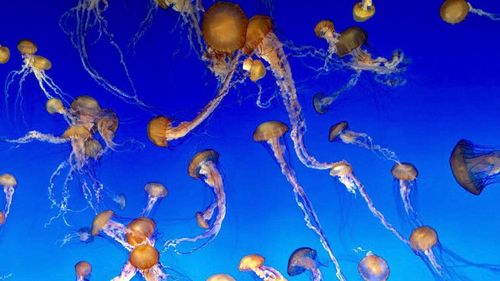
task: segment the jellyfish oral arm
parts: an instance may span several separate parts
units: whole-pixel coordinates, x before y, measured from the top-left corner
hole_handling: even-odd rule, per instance
[[[500,15],[487,12],[481,9],[475,8],[468,2],[467,3],[469,6],[469,11],[472,13],[477,15],[486,17],[490,19],[490,20],[499,21],[500,19]]]
[[[108,222],[103,229],[102,229],[105,234],[120,244],[125,248],[130,251],[134,248],[131,245],[126,242],[125,235],[127,231],[126,227],[122,224],[114,221],[113,220],[109,220]]]
[[[312,276],[313,279],[311,280],[316,281],[322,281],[322,274],[318,267],[314,268],[313,268],[311,272]]]
[[[129,281],[136,275],[137,269],[128,262],[127,262],[123,268],[120,275],[112,279],[111,281]]]
[[[262,265],[259,269],[258,267],[259,272],[255,272],[259,277],[260,278],[265,281],[281,281],[285,280],[281,273],[277,270],[275,268]]]
[[[4,214],[7,218],[10,212],[10,209],[12,202],[13,197],[15,190],[14,186],[5,186],[4,188],[4,192],[6,197],[6,199]]]
[[[68,142],[68,140],[64,138],[57,137],[50,134],[46,134],[36,131],[29,131],[26,135],[20,138],[11,140],[7,138],[6,142],[20,144],[26,144],[36,140],[37,141],[45,142],[55,144],[60,144]]]
[[[213,202],[203,213],[202,216],[204,220],[209,221],[212,217],[215,211],[218,206],[217,202]]]
[[[148,217],[150,214],[156,202],[157,202],[159,198],[157,197],[148,196],[148,202],[146,207],[142,212],[142,216],[144,217]]]
[[[366,149],[370,150],[380,157],[394,162],[398,163],[400,162],[395,152],[392,151],[377,144],[374,144],[372,138],[368,134],[364,133],[360,133],[348,130],[340,135],[340,139],[346,144],[354,144]]]

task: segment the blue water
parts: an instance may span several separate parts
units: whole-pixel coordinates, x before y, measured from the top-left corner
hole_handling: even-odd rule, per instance
[[[500,143],[500,52],[500,23],[472,15],[456,27],[446,24],[439,17],[440,1],[375,1],[378,13],[367,22],[358,24],[368,31],[370,48],[379,55],[390,56],[394,49],[402,49],[411,62],[405,74],[407,85],[392,88],[374,82],[373,75],[363,74],[358,85],[340,96],[329,113],[319,116],[312,107],[312,96],[319,91],[330,93],[348,81],[349,71],[332,72],[318,81],[311,78],[316,74],[297,59],[289,58],[308,127],[305,139],[311,153],[324,161],[349,160],[378,208],[408,237],[410,230],[393,193],[392,162],[380,158],[366,149],[327,141],[328,128],[335,123],[346,119],[353,130],[367,133],[378,143],[395,151],[401,160],[413,163],[419,169],[417,209],[423,221],[437,230],[442,244],[461,256],[478,263],[500,264],[499,184],[488,186],[480,196],[470,195],[455,182],[448,164],[449,154],[457,141],[463,137],[479,144],[498,147]],[[187,166],[192,156],[201,149],[212,148],[220,152],[220,165],[227,195],[227,214],[218,237],[206,247],[190,255],[178,256],[168,251],[161,254],[161,262],[195,280],[203,280],[215,273],[227,273],[239,280],[251,280],[251,275],[237,271],[240,258],[249,253],[259,253],[266,257],[266,263],[285,273],[289,255],[298,247],[308,246],[318,250],[325,281],[336,280],[333,267],[314,234],[306,228],[291,189],[273,158],[262,145],[253,142],[252,133],[261,122],[271,120],[289,121],[270,72],[262,83],[265,87],[264,97],[276,96],[268,110],[255,106],[258,88],[248,82],[233,89],[210,119],[181,141],[166,149],[153,146],[146,136],[146,125],[153,115],[134,105],[126,104],[99,87],[82,68],[78,54],[59,26],[59,17],[76,2],[22,1],[1,1],[0,44],[10,47],[13,56],[8,64],[0,66],[0,77],[6,77],[9,71],[20,68],[22,62],[14,47],[21,38],[29,38],[38,43],[40,53],[52,60],[53,68],[48,73],[64,91],[75,97],[84,94],[93,95],[103,107],[114,109],[121,121],[115,141],[129,144],[131,138],[146,145],[142,150],[131,144],[119,151],[112,151],[103,156],[96,168],[97,176],[107,189],[126,195],[128,205],[122,212],[109,200],[104,203],[123,218],[136,218],[146,203],[145,183],[156,180],[166,185],[170,193],[157,207],[153,217],[157,224],[159,249],[165,240],[199,234],[193,214],[211,203],[211,189],[187,175]],[[14,196],[11,215],[0,233],[0,276],[11,274],[10,280],[75,280],[74,263],[85,259],[93,265],[92,280],[109,280],[118,275],[129,253],[111,240],[99,237],[89,244],[73,243],[60,248],[58,241],[79,227],[90,224],[94,215],[90,210],[68,215],[73,228],[65,226],[61,219],[43,227],[56,210],[51,208],[46,194],[50,175],[70,153],[70,146],[34,142],[17,148],[1,143],[0,173],[8,172],[15,175],[19,184]],[[138,45],[134,56],[126,47],[146,13],[148,2],[113,0],[104,15],[118,44],[124,49],[131,76],[143,101],[154,106],[154,111],[182,120],[189,120],[215,95],[216,81],[189,46],[185,29],[174,11],[158,11],[152,25]],[[286,137],[288,156],[299,180],[309,196],[348,280],[361,280],[356,268],[365,253],[353,251],[358,247],[372,251],[386,260],[391,270],[390,280],[420,281],[433,280],[431,273],[414,253],[380,225],[368,210],[362,198],[351,194],[325,171],[306,169],[295,156],[291,140]],[[278,38],[296,44],[326,48],[326,43],[314,36],[313,27],[320,19],[331,18],[340,31],[354,24],[351,13],[353,2],[319,0],[296,2],[278,0],[266,5],[258,1],[239,1],[247,15],[272,13]],[[64,119],[45,113],[45,99],[34,78],[30,76],[25,85],[23,106],[25,121],[0,119],[0,137],[17,139],[31,129],[58,135],[67,128]],[[103,38],[89,49],[90,60],[106,77],[125,88],[127,84],[117,62],[116,54]],[[459,268],[474,281],[500,280],[473,268]],[[492,1],[471,0],[473,5],[487,10],[500,12],[500,6]],[[76,185],[70,192],[77,202],[83,196]],[[296,276],[288,280],[308,280],[308,276]],[[206,8],[212,1],[202,1]]]

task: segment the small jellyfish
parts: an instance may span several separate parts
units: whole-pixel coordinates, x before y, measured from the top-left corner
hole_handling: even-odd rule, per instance
[[[329,134],[329,141],[334,142],[339,141],[345,144],[353,144],[369,150],[375,153],[380,158],[399,163],[399,160],[395,152],[374,143],[372,139],[368,134],[364,133],[356,132],[349,130],[349,126],[347,121],[342,121],[330,127]]]
[[[307,195],[295,176],[295,173],[289,165],[288,161],[285,158],[285,146],[283,142],[283,135],[288,131],[288,127],[284,124],[278,121],[269,121],[261,124],[257,127],[253,134],[254,141],[259,142],[266,142],[269,146],[273,154],[281,169],[282,173],[293,188],[294,197],[297,204],[303,213],[306,226],[316,234],[319,238],[320,242],[335,266],[336,271],[336,275],[339,280],[344,281],[345,279],[341,271],[340,265],[334,254],[321,226],[319,219]]]
[[[484,16],[490,19],[495,21],[500,19],[500,15],[490,13],[473,7],[470,3],[465,0],[445,0],[440,9],[440,15],[442,20],[447,23],[452,24],[456,24],[462,22],[466,18],[469,13],[475,14],[480,16]]]
[[[132,247],[127,241],[126,237],[127,231],[127,227],[121,223],[111,220],[114,215],[114,211],[108,210],[100,213],[96,215],[93,221],[92,226],[91,232],[92,236],[97,236],[101,232],[102,232],[114,240],[119,243],[125,248],[130,250]]]
[[[0,64],[6,64],[10,59],[10,49],[8,47],[0,45]]]
[[[295,250],[290,256],[288,262],[287,271],[288,275],[293,276],[301,275],[306,272],[310,273],[312,281],[322,281],[322,274],[319,268],[320,264],[317,259],[317,255],[316,250],[308,247],[302,247]]]
[[[233,277],[227,274],[215,274],[206,279],[206,281],[237,281]]]
[[[132,279],[136,274],[138,270],[145,280],[167,280],[167,276],[162,270],[161,265],[159,260],[160,256],[158,251],[151,245],[147,244],[143,244],[136,247],[130,253],[128,261],[123,268],[120,276],[114,278],[112,281],[127,281]]]
[[[330,56],[335,53],[336,53],[336,44],[338,40],[338,34],[336,34],[333,22],[330,20],[320,20],[316,25],[314,29],[314,31],[317,37],[325,39],[329,45],[328,54]]]
[[[252,272],[259,278],[264,281],[286,281],[286,280],[279,271],[274,268],[263,265],[265,260],[261,255],[255,254],[251,254],[246,256],[245,256],[240,260],[239,267],[239,271],[246,272]]]
[[[375,15],[375,6],[372,1],[373,0],[360,0],[362,1],[356,3],[353,8],[353,19],[358,22],[362,22],[366,21]]]
[[[153,208],[158,200],[160,200],[168,195],[168,191],[165,187],[165,186],[160,183],[155,182],[151,182],[151,183],[146,184],[144,188],[146,192],[148,195],[148,202],[146,207],[143,211],[141,215],[146,217],[149,216]]]
[[[155,223],[151,219],[144,217],[139,218],[135,219],[127,225],[126,236],[127,243],[133,247],[147,243],[150,243],[150,240],[155,231]]]
[[[201,179],[211,188],[215,199],[211,205],[203,213],[203,225],[205,230],[203,233],[191,238],[187,237],[168,241],[165,244],[165,250],[171,248],[178,254],[189,254],[204,247],[217,237],[218,233],[219,233],[226,214],[226,196],[224,190],[222,178],[217,166],[219,155],[215,150],[208,149],[197,153],[191,160],[188,169],[189,175],[195,179]],[[187,251],[179,251],[178,246],[185,242],[189,242],[194,243],[199,241],[203,241],[200,245],[196,246],[192,249]],[[217,213],[214,219],[215,211]]]
[[[116,114],[112,110],[106,109],[101,111],[101,113],[97,119],[97,129],[100,135],[104,141],[107,147],[113,149],[116,145],[113,140],[114,140],[115,134],[118,128],[119,120]]]
[[[72,153],[75,157],[78,169],[80,169],[85,165],[87,157],[85,146],[86,141],[92,138],[90,131],[86,128],[82,126],[71,126],[63,133],[62,138],[70,141],[72,146]]]
[[[437,233],[434,229],[428,226],[421,226],[413,230],[409,239],[411,248],[418,254],[423,254],[427,259],[431,267],[431,269],[441,276],[444,274],[442,266],[439,262],[432,248],[439,243]]]
[[[364,258],[359,262],[358,267],[358,271],[362,278],[366,281],[384,281],[388,280],[390,273],[390,269],[386,261],[382,258],[370,252],[368,252]]]
[[[256,82],[261,79],[266,75],[266,69],[264,65],[261,60],[257,59],[254,60],[250,58],[248,58],[244,60],[243,65],[243,69],[249,73],[249,77],[251,81]]]
[[[62,240],[60,241],[61,243],[60,247],[62,247],[71,242],[74,240],[76,240],[81,243],[89,243],[93,242],[94,237],[91,233],[91,229],[88,227],[84,227],[80,228],[76,231],[72,233],[66,234]]]
[[[54,114],[56,113],[64,115],[67,113],[66,109],[63,104],[63,103],[60,99],[56,98],[52,98],[46,101],[46,111],[50,114]]]
[[[85,261],[80,261],[76,264],[75,265],[75,270],[77,279],[75,280],[80,281],[88,281],[92,271],[92,267],[90,263]]]
[[[500,175],[500,151],[481,147],[467,140],[460,140],[455,146],[451,154],[449,161],[453,175],[458,184],[464,188],[467,191],[475,195],[480,195],[484,188],[489,185],[496,182],[496,178]]]
[[[414,165],[410,163],[404,162],[400,162],[402,163],[397,163],[392,167],[391,172],[394,178],[395,183],[395,187],[398,191],[406,213],[408,218],[414,227],[422,226],[422,224],[412,202],[414,201],[412,198],[416,191],[417,186],[416,181],[418,175],[418,171]]]
[[[120,210],[124,210],[126,206],[126,198],[124,194],[122,193],[114,196],[113,197],[113,201],[119,206]]]
[[[94,129],[95,123],[98,119],[101,113],[101,108],[97,100],[90,96],[80,96],[73,100],[70,107],[71,109],[71,113],[74,117],[76,125],[82,126],[86,128],[90,131]]]
[[[0,225],[1,227],[4,223],[5,224],[6,219],[5,215],[3,211],[0,211]]]
[[[37,80],[40,88],[48,100],[49,99],[56,97],[66,102],[67,94],[63,92],[57,84],[50,78],[46,72],[52,68],[52,63],[47,58],[37,55],[38,47],[33,41],[25,39],[19,42],[17,48],[23,59],[23,64],[21,70],[13,70],[7,75],[4,87],[4,97],[6,109],[8,113],[9,95],[10,86],[15,82],[17,77],[19,77],[18,82],[17,96],[15,101],[21,105],[23,98],[22,93],[24,81],[32,72]]]
[[[5,174],[0,175],[0,186],[2,186],[5,194],[5,206],[3,212],[4,221],[7,218],[10,212],[12,202],[14,193],[16,188],[17,188],[17,181],[15,177],[12,175],[7,173]]]

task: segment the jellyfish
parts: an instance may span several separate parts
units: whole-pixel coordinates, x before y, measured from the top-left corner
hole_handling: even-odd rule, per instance
[[[156,225],[153,220],[145,217],[142,217],[135,219],[127,225],[126,232],[126,239],[127,243],[133,247],[147,243],[151,244],[153,233],[154,235]]]
[[[313,281],[322,281],[322,274],[319,268],[320,264],[317,258],[317,253],[314,249],[307,247],[302,247],[295,250],[290,256],[288,262],[287,271],[288,275],[293,276],[301,275],[306,272],[309,272]]]
[[[125,102],[138,105],[142,107],[148,107],[138,97],[134,84],[130,76],[128,68],[125,61],[124,55],[121,49],[114,39],[114,35],[108,30],[108,23],[103,14],[108,8],[108,0],[78,0],[77,5],[71,8],[61,16],[59,23],[60,27],[69,37],[73,46],[79,53],[81,62],[84,68],[90,76],[96,83],[107,91]],[[89,38],[86,37],[93,29],[96,31],[97,37],[94,42],[99,41],[103,35],[108,39],[110,45],[116,52],[119,58],[119,62],[127,81],[130,86],[132,93],[130,94],[113,84],[103,76],[99,72],[91,62],[88,53]]]
[[[155,182],[151,182],[151,183],[146,184],[144,188],[148,195],[148,200],[147,207],[143,210],[142,215],[146,217],[149,216],[154,206],[158,200],[160,200],[168,195],[168,191],[165,187],[165,186],[160,183]]]
[[[390,269],[386,261],[382,258],[370,252],[368,252],[364,258],[359,262],[358,267],[358,271],[362,278],[366,281],[384,281],[388,280],[390,273]]]
[[[215,274],[206,279],[206,281],[237,281],[233,277],[227,274]]]
[[[3,211],[0,211],[0,225],[1,227],[4,223],[5,225],[6,217]]]
[[[143,279],[151,281],[167,280],[167,275],[163,271],[160,264],[159,260],[160,256],[158,251],[152,245],[148,244],[143,244],[133,248],[133,249],[130,253],[129,258],[127,262],[123,268],[120,275],[112,279],[112,281],[129,281],[135,276],[138,271],[145,278]]]
[[[292,185],[295,201],[303,213],[306,226],[316,234],[319,238],[320,242],[335,266],[337,279],[342,281],[346,280],[341,271],[340,265],[332,250],[330,245],[324,233],[319,220],[311,202],[302,187],[298,182],[295,176],[295,172],[291,168],[285,158],[285,146],[283,142],[282,136],[288,131],[288,127],[284,124],[278,121],[269,121],[261,124],[257,127],[253,134],[254,141],[259,142],[267,142],[273,154],[281,169],[282,174],[286,177],[287,181]],[[317,281],[321,279],[313,279]]]
[[[9,95],[10,88],[19,76],[18,83],[18,87],[16,99],[16,103],[22,104],[23,99],[22,92],[24,83],[27,77],[32,73],[37,80],[40,88],[48,100],[49,99],[56,97],[66,102],[66,98],[70,97],[52,80],[52,79],[46,72],[52,68],[52,64],[50,60],[42,56],[36,54],[38,50],[37,44],[30,40],[25,39],[18,42],[17,49],[23,57],[23,64],[21,70],[13,70],[7,75],[4,87],[4,97],[6,109],[8,113]]]
[[[248,72],[250,80],[254,82],[256,82],[261,79],[266,75],[266,69],[262,61],[258,59],[252,60],[254,59],[248,58],[244,60],[243,65],[243,69]]]
[[[475,195],[480,195],[484,188],[489,185],[497,182],[496,180],[500,174],[500,151],[486,148],[476,145],[467,140],[460,140],[455,146],[451,154],[449,161],[453,175],[458,184],[467,191]]]
[[[92,223],[91,233],[94,237],[98,235],[102,232],[112,239],[120,244],[125,248],[129,250],[134,247],[128,243],[126,235],[128,232],[126,226],[119,222],[112,220],[113,216],[114,216],[114,212],[110,210],[106,210],[96,215]]]
[[[375,15],[375,7],[372,1],[373,0],[360,0],[362,1],[356,3],[353,8],[353,19],[358,22],[362,22],[366,21]]]
[[[114,202],[119,205],[120,210],[124,210],[126,206],[126,198],[124,194],[122,193],[121,193],[117,195],[112,197]]]
[[[332,105],[334,101],[338,99],[341,94],[351,89],[356,85],[362,73],[358,71],[351,75],[350,80],[343,86],[339,89],[330,94],[327,95],[323,93],[316,93],[313,97],[313,106],[315,110],[318,114],[324,114],[330,111]]]
[[[469,12],[473,14],[486,17],[492,20],[496,21],[500,20],[500,15],[487,12],[481,9],[475,8],[466,0],[445,0],[440,9],[440,15],[442,20],[447,23],[452,24],[456,24],[462,22],[468,16]]]
[[[412,198],[415,193],[417,188],[416,179],[418,175],[418,171],[414,165],[410,163],[404,162],[400,162],[402,163],[397,163],[392,167],[391,172],[394,178],[395,183],[395,187],[398,191],[406,213],[408,218],[414,227],[422,226],[422,222],[421,222],[412,202],[414,201]]]
[[[252,272],[263,281],[286,281],[286,280],[279,271],[272,267],[265,266],[264,263],[265,260],[263,256],[256,254],[251,254],[246,256],[245,256],[240,260],[239,267],[239,271],[246,272]]]
[[[5,174],[0,175],[0,186],[2,186],[5,194],[5,205],[4,209],[2,213],[4,218],[4,222],[5,220],[8,216],[9,215],[15,189],[17,188],[17,182],[16,178],[12,175],[7,173]]]
[[[65,235],[61,242],[60,246],[62,247],[69,243],[73,240],[76,240],[81,243],[85,243],[85,244],[93,242],[94,237],[91,233],[91,228],[87,227],[82,227],[78,229],[78,230],[71,233]]]
[[[113,140],[114,140],[115,134],[118,128],[119,120],[117,116],[113,111],[108,109],[102,110],[97,120],[97,129],[100,135],[106,144],[107,147],[113,149],[116,145]]]
[[[88,281],[92,271],[92,267],[90,263],[85,261],[79,261],[75,266],[75,270],[77,279],[75,280],[80,281]]]
[[[192,253],[204,247],[217,237],[218,233],[219,233],[226,214],[226,196],[224,190],[222,178],[217,166],[219,155],[215,150],[208,149],[197,153],[191,160],[188,168],[188,172],[191,177],[195,179],[202,179],[212,190],[215,199],[208,209],[203,212],[203,223],[208,227],[202,227],[206,229],[203,233],[191,238],[187,237],[170,240],[165,243],[165,250],[170,248],[178,254],[187,254]],[[201,244],[187,251],[182,251],[178,249],[179,245],[185,242],[195,243],[199,241],[203,241]],[[215,210],[217,212],[214,219]]]
[[[330,127],[329,134],[329,142],[335,142],[339,141],[346,144],[353,144],[369,150],[375,153],[379,157],[392,161],[399,164],[399,160],[395,152],[374,143],[372,139],[368,134],[364,133],[356,132],[349,130],[349,126],[347,121],[342,121]]]
[[[70,107],[72,116],[75,116],[74,120],[75,124],[84,127],[90,131],[94,128],[96,122],[100,116],[102,110],[97,100],[90,96],[84,95],[80,96],[73,100]]]
[[[0,64],[6,64],[10,59],[10,49],[8,47],[0,45]]]
[[[337,44],[339,34],[336,33],[335,30],[333,22],[330,20],[320,20],[316,25],[314,29],[314,31],[316,36],[323,39],[327,41],[329,47],[328,52],[328,58],[335,53],[336,53],[336,42]]]

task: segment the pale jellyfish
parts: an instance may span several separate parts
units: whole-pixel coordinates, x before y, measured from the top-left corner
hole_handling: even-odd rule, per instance
[[[276,121],[270,121],[260,124],[254,132],[253,137],[254,141],[259,142],[266,142],[269,146],[273,154],[281,169],[282,174],[286,177],[287,181],[292,185],[295,201],[303,213],[306,226],[316,234],[319,238],[320,242],[325,250],[328,254],[335,267],[338,280],[346,280],[341,271],[340,265],[332,250],[330,245],[324,233],[316,213],[311,202],[302,187],[298,182],[295,176],[295,172],[291,168],[285,158],[285,147],[282,136],[288,131],[288,127],[283,123]]]
[[[496,150],[490,149],[476,145],[467,140],[460,140],[455,146],[451,154],[449,161],[453,175],[458,184],[467,191],[475,195],[480,195],[484,188],[493,183],[497,183],[496,179],[500,176],[500,150]]]
[[[0,45],[0,64],[6,64],[10,59],[10,49],[8,47]]]
[[[252,272],[260,279],[264,281],[286,281],[286,280],[279,271],[272,267],[265,266],[264,263],[265,260],[263,256],[256,254],[252,254],[245,256],[240,260],[239,267],[239,271],[248,272]]]
[[[144,188],[146,192],[148,195],[148,202],[146,207],[142,212],[142,216],[146,216],[145,217],[149,216],[153,208],[158,200],[160,200],[168,195],[168,191],[165,187],[165,186],[160,183],[155,182],[151,182],[151,183],[146,184]]]
[[[66,234],[62,240],[60,241],[61,243],[61,247],[69,243],[74,240],[76,240],[81,243],[90,243],[93,241],[94,237],[91,233],[91,229],[88,227],[83,227],[72,233]]]
[[[23,60],[23,65],[21,69],[12,71],[7,75],[4,87],[4,89],[6,112],[8,112],[9,96],[9,92],[11,85],[15,82],[17,77],[19,77],[18,84],[19,85],[17,90],[16,103],[22,103],[23,99],[22,91],[23,89],[23,85],[27,77],[32,73],[37,80],[40,88],[48,100],[49,99],[56,97],[66,102],[65,98],[69,97],[67,96],[46,72],[52,68],[52,63],[46,58],[42,56],[36,55],[38,48],[36,44],[30,40],[20,40],[17,46],[18,50],[22,56]]]
[[[360,132],[356,132],[349,129],[349,125],[346,121],[342,121],[330,127],[329,134],[329,141],[334,142],[339,141],[345,144],[352,144],[369,150],[375,153],[380,158],[399,163],[399,160],[395,152],[374,143],[372,139],[368,134]]]
[[[160,256],[158,251],[152,245],[148,244],[143,244],[133,248],[133,249],[130,253],[128,261],[122,269],[122,271],[120,275],[112,279],[112,281],[130,281],[139,271],[143,278],[147,281],[154,281],[167,280],[167,274],[162,271],[161,265],[159,261]]]
[[[414,227],[422,226],[422,222],[421,222],[413,204],[414,199],[412,199],[416,193],[417,185],[416,180],[418,176],[418,171],[414,165],[410,163],[402,162],[401,163],[397,163],[392,167],[391,172],[394,178],[395,184],[395,188],[397,188],[399,194],[408,218]]]
[[[359,262],[358,267],[358,271],[364,281],[384,281],[388,280],[390,273],[390,269],[386,261],[382,258],[370,252],[368,252],[364,258]]]
[[[81,126],[86,128],[87,130],[92,131],[94,128],[96,122],[100,116],[102,110],[97,100],[90,96],[82,95],[84,96],[79,96],[71,102],[70,110],[74,120],[75,125]]]
[[[153,236],[155,232],[156,225],[154,221],[148,218],[144,217],[139,218],[135,219],[127,225],[126,231],[126,235],[125,237],[128,244],[133,247],[147,243],[152,244],[153,240]]]
[[[77,279],[75,280],[80,281],[88,281],[92,271],[92,267],[90,263],[85,261],[79,261],[75,266],[75,270]]]
[[[5,194],[5,206],[3,212],[4,222],[8,215],[9,215],[12,202],[14,193],[17,186],[17,181],[15,177],[13,175],[9,174],[3,174],[1,175],[0,176],[0,186],[2,186]]]
[[[108,30],[108,23],[102,14],[109,8],[108,0],[78,0],[77,5],[71,8],[61,16],[59,24],[61,28],[70,38],[72,44],[79,54],[82,65],[87,72],[95,82],[109,92],[124,101],[128,103],[136,104],[142,107],[147,107],[138,97],[134,84],[130,76],[128,68],[125,61],[124,55],[121,49],[114,39],[114,35]],[[120,65],[130,86],[132,93],[130,94],[113,84],[99,73],[99,72],[91,62],[88,53],[88,46],[100,40],[103,35],[108,39],[109,43],[118,56]],[[87,38],[88,33],[92,31],[94,28],[98,37],[93,40]]]
[[[351,89],[356,85],[362,73],[358,71],[351,75],[350,80],[343,86],[339,89],[330,94],[326,95],[323,93],[318,93],[313,96],[313,106],[316,112],[320,114],[324,114],[330,111],[331,107],[334,102],[342,93]]]
[[[120,210],[124,210],[126,206],[126,198],[124,194],[122,193],[119,194],[112,197],[113,201],[119,206]]]
[[[106,109],[101,111],[96,123],[97,130],[104,141],[107,147],[113,149],[116,145],[114,141],[115,134],[118,128],[119,120],[116,114],[112,110]]]
[[[323,281],[322,274],[319,268],[320,264],[317,259],[317,255],[316,250],[308,247],[303,247],[295,250],[290,256],[288,262],[288,267],[287,272],[291,277],[303,274],[308,272],[310,275],[310,280],[315,281]]]
[[[206,281],[237,281],[233,277],[227,274],[215,274],[206,279]]]
[[[191,160],[188,170],[190,176],[196,179],[202,179],[212,190],[215,200],[202,214],[203,223],[206,225],[205,230],[203,233],[191,238],[187,237],[168,241],[164,244],[166,250],[170,248],[178,254],[189,254],[204,247],[217,237],[218,233],[219,233],[226,214],[226,196],[224,190],[222,177],[216,165],[217,165],[219,154],[214,150],[204,150],[196,154]],[[202,241],[202,243],[187,251],[182,251],[178,249],[179,245],[185,242],[189,242],[193,243]]]
[[[106,210],[96,215],[93,221],[92,226],[91,232],[92,236],[98,235],[102,232],[120,244],[125,248],[129,250],[134,247],[128,243],[126,237],[127,231],[127,227],[121,223],[113,220],[114,212],[110,210]]]
[[[360,0],[362,1],[356,3],[353,8],[353,19],[358,22],[362,22],[366,21],[375,15],[375,6],[372,1],[373,0]]]
[[[442,20],[447,23],[452,24],[456,24],[462,22],[467,16],[470,13],[477,15],[486,17],[492,20],[496,21],[500,20],[500,15],[487,12],[483,10],[473,7],[468,1],[464,0],[445,0],[440,9],[440,15]]]

